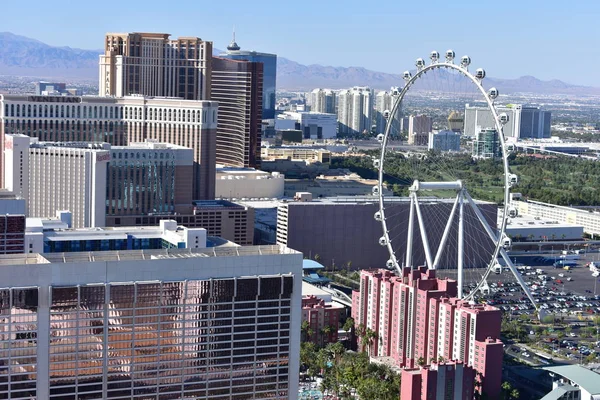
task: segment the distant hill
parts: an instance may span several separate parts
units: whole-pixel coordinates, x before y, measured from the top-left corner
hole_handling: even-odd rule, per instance
[[[67,47],[59,47],[51,46],[37,40],[17,35],[7,32],[0,32],[0,75],[35,76],[41,77],[64,78],[97,80],[98,71],[98,57],[101,51],[97,50],[85,50]]]
[[[51,46],[37,40],[3,31],[0,35],[0,75],[19,76],[28,76],[46,78],[80,80],[96,82],[98,74],[98,57],[102,50],[84,50],[75,48]],[[392,86],[399,86],[403,81],[400,75],[373,71],[360,67],[337,67],[317,65],[304,65],[280,56],[278,60],[278,88],[292,90],[309,90],[319,87],[337,89],[360,85],[380,89],[388,89]],[[600,95],[600,88],[571,85],[558,80],[543,81],[531,76],[525,76],[517,79],[486,78],[486,87],[495,86],[504,94],[519,92],[546,94]],[[423,90],[434,89],[431,82],[423,81],[418,88]],[[222,52],[215,49],[215,54]]]
[[[388,89],[393,86],[402,86],[403,80],[401,75],[373,71],[360,67],[336,67],[316,65],[305,65],[283,58],[278,58],[278,87],[299,90],[308,90],[319,87],[335,89],[347,88],[353,86],[369,86],[376,89]],[[572,85],[566,83],[559,80],[542,81],[532,76],[525,76],[515,79],[485,78],[485,87],[496,86],[502,94],[521,92],[527,93],[548,94],[600,95],[600,88]],[[441,83],[430,80],[422,80],[415,88],[422,90],[429,90],[439,88]],[[447,79],[451,79],[448,73]]]

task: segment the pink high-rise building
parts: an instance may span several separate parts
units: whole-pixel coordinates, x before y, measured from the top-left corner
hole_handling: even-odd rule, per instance
[[[435,363],[428,367],[412,369],[404,369],[401,374],[401,388],[400,399],[405,400],[423,400],[438,399],[461,400],[469,400],[473,399],[473,391],[475,375],[473,368],[466,366],[461,362],[454,362],[450,361],[445,363],[435,364]]]
[[[313,295],[309,295],[302,298],[302,321],[307,321],[311,330],[312,334],[305,339],[314,343],[324,345],[328,343],[337,343],[340,317],[344,307],[335,303],[326,301]]]
[[[455,280],[435,278],[435,270],[428,270],[425,266],[412,270],[405,268],[400,277],[387,270],[362,271],[360,279],[360,290],[353,293],[353,304],[352,315],[357,325],[361,324],[377,333],[376,337],[371,346],[369,354],[373,357],[390,357],[398,367],[414,368],[418,365],[427,365],[441,361],[461,361],[476,371],[477,375],[483,382],[482,387],[483,391],[493,398],[499,394],[501,381],[502,343],[497,339],[500,334],[501,312],[496,308],[485,305],[470,304],[455,297],[457,293],[457,284]]]

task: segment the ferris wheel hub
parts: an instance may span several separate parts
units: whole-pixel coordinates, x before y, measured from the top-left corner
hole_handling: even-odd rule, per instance
[[[410,192],[416,192],[424,190],[452,190],[459,191],[464,188],[463,182],[461,180],[442,182],[423,182],[415,180],[410,188]]]

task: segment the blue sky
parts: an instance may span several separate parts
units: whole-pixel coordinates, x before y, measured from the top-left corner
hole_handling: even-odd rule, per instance
[[[600,51],[598,44],[600,37],[600,0],[518,0],[492,1],[488,0],[354,1],[322,0],[280,1],[264,0],[131,0],[112,2],[85,0],[29,0],[3,2],[1,30],[35,38],[50,44],[93,49],[103,47],[103,33],[137,31],[164,32],[179,36],[196,36],[213,41],[216,48],[225,48],[231,37],[232,26],[236,27],[237,42],[242,48],[270,52],[306,64],[314,63],[338,66],[359,66],[378,71],[399,73],[413,67],[416,57],[426,57],[431,50],[444,51],[451,47],[458,55],[469,54],[475,67],[484,67],[490,77],[507,78],[532,75],[544,80],[558,79],[571,83],[600,87]]]

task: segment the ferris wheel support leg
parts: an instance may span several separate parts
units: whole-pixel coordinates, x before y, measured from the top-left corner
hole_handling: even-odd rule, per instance
[[[511,271],[520,285],[524,290],[527,296],[532,303],[535,309],[538,310],[538,308],[528,287],[520,274],[519,274],[507,253],[505,249],[500,249],[500,254],[505,261],[508,267]]]
[[[449,217],[439,246],[431,269],[437,269],[444,249],[447,241],[454,217],[458,203],[459,199],[459,195],[457,195],[452,209]]]
[[[499,253],[505,261],[508,267],[519,284],[522,288],[536,310],[539,309],[538,308],[528,287],[525,283],[521,276],[517,271],[507,254],[505,249],[500,248]],[[477,217],[491,239],[493,241],[497,241],[498,237],[489,225],[488,223],[470,195],[465,191],[464,193],[471,207],[474,211]],[[481,282],[487,279],[493,265],[492,263],[487,269],[483,279],[473,291],[474,294],[481,286]]]
[[[410,206],[407,239],[406,262],[406,267],[413,269],[412,260],[413,235],[414,227],[414,200],[412,192],[410,198]]]
[[[433,265],[431,255],[427,234],[422,216],[418,199],[417,194],[413,193],[414,198],[415,202],[415,207],[417,215],[422,242],[425,254],[427,265],[429,269]]]
[[[458,274],[457,278],[458,292],[458,298],[461,299],[463,298],[463,285],[464,263],[464,200],[463,191],[461,190],[458,195],[459,201],[459,214],[458,237]]]

